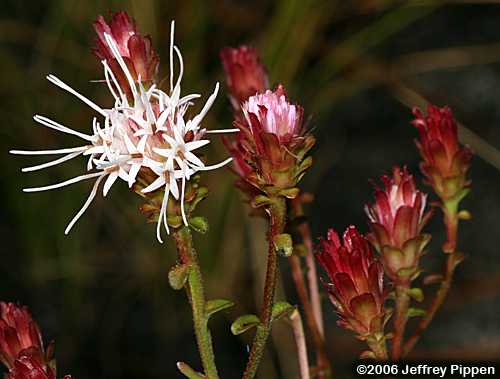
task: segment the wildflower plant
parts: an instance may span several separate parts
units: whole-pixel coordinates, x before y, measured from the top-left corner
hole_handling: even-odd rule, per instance
[[[84,180],[94,180],[88,198],[66,227],[65,234],[69,233],[100,192],[105,198],[115,183],[122,181],[145,201],[140,208],[148,222],[156,223],[156,238],[162,244],[165,233],[172,236],[178,252],[177,262],[167,276],[174,290],[184,289],[192,311],[194,330],[202,367],[196,370],[184,362],[177,362],[178,370],[189,379],[219,379],[209,321],[218,312],[232,307],[234,302],[224,299],[207,300],[201,269],[191,231],[207,232],[209,221],[195,213],[197,205],[208,196],[210,190],[202,184],[203,172],[228,167],[236,177],[236,183],[254,212],[267,220],[267,261],[261,309],[257,314],[245,314],[235,318],[230,328],[235,336],[251,330],[254,334],[242,378],[250,379],[256,376],[274,323],[283,318],[291,325],[297,351],[296,363],[301,379],[331,379],[334,366],[329,360],[315,260],[323,269],[322,288],[339,316],[338,325],[353,332],[357,339],[366,343],[368,349],[360,352],[360,358],[397,361],[408,355],[444,301],[452,282],[454,271],[465,255],[457,250],[458,222],[470,218],[469,212],[460,209],[460,202],[470,191],[471,183],[467,175],[473,153],[458,141],[458,124],[449,109],[430,105],[426,114],[415,108],[413,124],[418,130],[417,149],[423,159],[419,168],[438,200],[431,202],[432,193],[424,193],[406,166],[395,166],[390,175],[381,176],[382,186],[375,186],[374,202],[365,205],[368,229],[365,233],[350,225],[341,237],[333,228],[314,246],[304,206],[313,201],[313,196],[300,189],[301,180],[313,164],[312,151],[316,140],[304,120],[305,109],[288,96],[282,83],[271,89],[266,69],[255,49],[244,45],[237,48],[225,47],[220,53],[233,119],[232,127],[210,130],[204,121],[220,91],[219,83],[207,97],[197,93],[183,95],[181,90],[184,68],[183,56],[174,40],[174,21],[170,28],[168,89],[164,89],[160,71],[160,61],[150,37],[139,32],[134,20],[124,12],[117,12],[107,21],[100,15],[94,23],[96,37],[93,52],[102,66],[102,86],[108,92],[111,106],[100,106],[52,74],[46,77],[51,83],[76,97],[96,113],[85,127],[69,127],[42,115],[33,116],[36,124],[83,140],[79,146],[42,150],[11,150],[12,154],[30,156],[59,156],[53,160],[24,168],[22,172],[34,172],[81,157],[86,159],[81,173],[59,183],[24,189],[27,193],[61,188]],[[52,344],[45,346],[38,326],[26,308],[12,303],[0,302],[0,361],[8,368],[7,379],[55,379],[57,375]],[[445,272],[420,281],[431,236],[425,229],[435,207],[441,209],[447,237],[442,249],[446,256]],[[291,305],[284,299],[276,300],[280,257],[286,257],[300,305]],[[209,164],[202,153],[212,134],[220,134],[230,156],[223,161]],[[432,281],[440,284],[428,309],[415,307],[424,297],[423,285]],[[410,317],[421,317],[413,333],[408,337],[407,322]],[[199,98],[205,99],[198,114],[190,111]],[[309,364],[308,345],[313,348],[315,363]],[[304,318],[308,334],[304,330],[301,314]]]

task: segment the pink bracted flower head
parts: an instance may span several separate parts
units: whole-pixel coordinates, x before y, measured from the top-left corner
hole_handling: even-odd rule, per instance
[[[427,111],[427,117],[417,107],[413,111],[415,118],[412,123],[418,130],[419,134],[419,138],[416,143],[422,158],[421,169],[428,182],[434,189],[439,196],[444,200],[452,198],[460,194],[471,183],[466,178],[466,173],[469,167],[472,155],[471,150],[465,146],[461,146],[458,140],[457,123],[453,116],[451,109],[448,107],[439,108],[433,105],[429,105]]]
[[[425,213],[427,195],[417,190],[415,184],[413,176],[409,173],[406,167],[402,168],[395,166],[391,177],[385,175],[381,177],[384,187],[375,189],[375,203],[372,205],[366,205],[365,210],[369,218],[373,233],[370,238],[379,251],[385,246],[390,246],[398,248],[402,248],[405,243],[419,235],[423,227],[427,222],[431,214],[430,212]]]
[[[224,48],[220,51],[220,55],[224,68],[226,76],[226,81],[230,94],[230,99],[235,112],[239,113],[241,110],[241,104],[250,97],[258,93],[262,93],[269,88],[269,84],[267,74],[265,68],[261,63],[256,49],[243,45],[237,48],[232,48],[228,47]]]
[[[226,145],[232,154],[236,163],[235,170],[243,180],[260,191],[270,195],[280,194],[292,198],[297,194],[296,185],[312,162],[312,158],[305,156],[314,144],[314,136],[305,133],[303,122],[303,107],[290,103],[283,88],[280,84],[274,92],[269,90],[262,94],[253,95],[242,105],[243,117],[237,117],[234,123],[241,131],[234,141],[226,141]]]
[[[331,282],[326,287],[335,306],[340,316],[339,325],[356,333],[360,339],[365,339],[377,333],[383,333],[384,325],[388,318],[389,313],[385,310],[384,305],[386,294],[383,283],[383,268],[374,255],[368,242],[357,230],[354,226],[350,226],[344,233],[342,242],[333,228],[328,231],[327,239],[321,239],[317,249],[316,257],[327,273]]]
[[[125,12],[118,12],[111,15],[111,19],[109,23],[100,15],[94,23],[94,28],[97,34],[96,43],[93,53],[101,60],[106,60],[123,88],[128,88],[127,80],[116,59],[117,52],[121,56],[128,68],[134,80],[148,81],[152,80],[158,69],[159,59],[152,46],[151,38],[148,36],[143,37],[137,32],[135,21]],[[114,40],[118,51],[114,53],[104,34],[111,36]]]
[[[13,367],[15,361],[23,351],[32,350],[38,350],[43,356],[43,347],[41,334],[37,324],[32,318],[27,308],[11,303],[0,302],[0,360],[9,368]]]

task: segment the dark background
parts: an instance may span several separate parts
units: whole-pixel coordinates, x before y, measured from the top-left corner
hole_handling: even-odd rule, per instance
[[[110,103],[106,88],[89,80],[102,78],[99,62],[89,53],[94,37],[91,24],[97,15],[124,9],[136,18],[141,32],[150,33],[162,60],[160,68],[163,77],[168,73],[168,29],[171,18],[177,20],[176,40],[184,55],[186,70],[183,91],[207,93],[217,80],[224,80],[217,53],[222,46],[249,43],[260,49],[273,83],[283,82],[293,100],[303,104],[318,141],[314,152],[315,163],[301,185],[317,197],[308,211],[315,239],[332,226],[340,230],[352,223],[367,231],[363,205],[373,198],[369,178],[376,178],[396,164],[406,164],[417,174],[419,158],[412,142],[416,132],[409,124],[412,115],[407,105],[421,104],[423,99],[452,107],[463,126],[462,139],[476,151],[471,172],[473,191],[463,204],[474,216],[460,228],[460,246],[468,258],[459,268],[449,298],[411,356],[416,359],[492,360],[500,358],[500,265],[498,260],[500,167],[500,111],[500,1],[283,0],[279,1],[57,1],[3,1],[0,13],[0,102],[1,132],[0,299],[27,304],[41,326],[46,341],[56,339],[59,374],[71,373],[77,378],[181,378],[174,365],[179,359],[199,368],[189,309],[184,293],[170,289],[166,274],[177,258],[170,238],[164,246],[155,240],[155,229],[137,212],[141,201],[122,184],[115,186],[105,200],[100,195],[68,237],[62,231],[88,195],[89,182],[39,194],[22,194],[21,188],[57,182],[84,172],[81,159],[37,173],[21,174],[20,168],[43,161],[35,158],[9,156],[10,148],[55,148],[77,144],[74,138],[37,126],[31,117],[38,112],[84,132],[90,126],[92,111],[75,98],[50,84],[44,77],[52,72],[103,106]],[[231,321],[244,312],[255,312],[260,296],[265,259],[264,222],[247,216],[248,210],[232,185],[232,174],[225,169],[203,175],[212,194],[197,211],[209,217],[211,232],[197,238],[209,298],[225,297],[237,301],[237,307],[211,320],[219,368],[223,378],[238,378],[244,366],[249,336],[233,337],[228,329]],[[334,309],[325,299],[324,308],[329,354],[338,378],[351,377],[351,364],[365,346],[335,325]],[[278,324],[259,376],[265,378],[297,378],[290,328]],[[439,212],[427,228],[434,236],[429,254],[422,260],[428,272],[439,269],[443,258],[439,248],[443,238]],[[225,91],[219,97],[205,125],[210,128],[229,127],[232,118]],[[280,297],[297,302],[287,265],[283,260]],[[218,140],[206,152],[214,162],[228,155]],[[425,289],[430,298],[433,288]]]

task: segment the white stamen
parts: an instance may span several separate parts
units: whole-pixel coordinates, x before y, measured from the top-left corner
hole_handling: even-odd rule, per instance
[[[66,155],[58,159],[38,165],[24,168],[21,169],[22,172],[29,172],[38,170],[57,165],[64,162],[72,159],[82,154],[81,150],[80,152],[74,152]]]
[[[28,188],[23,189],[24,192],[37,192],[49,190],[59,188],[76,183],[80,181],[92,178],[99,176],[104,174],[101,172],[97,172],[99,173],[94,173],[83,175],[78,176],[69,180],[59,183],[47,186],[42,187],[38,187]]]

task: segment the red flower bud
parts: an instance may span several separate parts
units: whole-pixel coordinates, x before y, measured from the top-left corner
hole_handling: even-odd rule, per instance
[[[421,169],[428,182],[434,189],[440,198],[444,200],[450,199],[460,194],[471,183],[466,178],[466,173],[469,167],[472,153],[468,147],[462,146],[458,143],[457,124],[453,116],[451,109],[447,107],[439,108],[429,104],[426,117],[419,109],[415,108],[413,111],[415,118],[412,123],[419,130],[419,139],[415,142],[422,158]]]
[[[374,255],[368,242],[353,226],[349,226],[345,232],[342,241],[334,230],[330,229],[326,240],[321,240],[317,248],[316,257],[329,276],[331,283],[326,284],[331,300],[337,309],[340,317],[339,325],[358,334],[359,338],[364,339],[376,333],[383,333],[384,324],[388,321],[388,313],[383,306],[386,298],[386,292],[383,285],[383,268]]]
[[[244,117],[237,117],[234,123],[241,131],[234,141],[225,140],[226,145],[233,156],[235,161],[234,171],[249,185],[269,195],[280,194],[289,197],[296,195],[296,185],[312,162],[311,157],[304,157],[314,144],[314,136],[305,133],[302,122],[303,112],[302,107],[290,103],[282,86],[278,86],[274,92],[268,90],[263,94],[252,96],[242,106]]]
[[[55,379],[55,370],[45,363],[39,357],[30,355],[23,355],[16,360],[13,367],[10,371],[5,377],[7,379]],[[65,378],[70,378],[69,376],[65,376]]]
[[[151,37],[147,36],[143,37],[137,31],[135,21],[129,17],[126,12],[118,12],[111,15],[111,19],[108,24],[103,17],[99,16],[93,25],[97,35],[96,42],[96,46],[92,51],[99,59],[107,61],[110,67],[123,89],[126,90],[129,86],[125,76],[118,64],[104,35],[105,33],[111,36],[116,43],[118,50],[128,67],[132,75],[135,80],[147,81],[152,80],[157,71],[159,59],[152,47]]]
[[[393,170],[393,176],[391,177],[385,175],[381,177],[384,187],[383,189],[375,188],[375,203],[372,205],[366,205],[365,210],[369,218],[372,230],[374,243],[379,252],[383,246],[389,246],[401,248],[405,242],[418,236],[431,215],[430,212],[424,214],[427,195],[417,190],[415,184],[413,176],[409,173],[406,167],[402,169],[396,166]]]
[[[258,55],[256,49],[244,45],[237,48],[226,47],[220,51],[220,57],[222,61],[226,75],[226,81],[230,94],[230,100],[237,114],[241,111],[241,104],[250,97],[263,92],[269,88],[268,79],[265,68],[262,64]]]
[[[32,318],[27,308],[19,306],[13,303],[0,302],[0,359],[8,368],[12,368],[16,359],[24,351],[31,348],[37,350],[43,355],[43,345],[40,331],[37,324]]]

